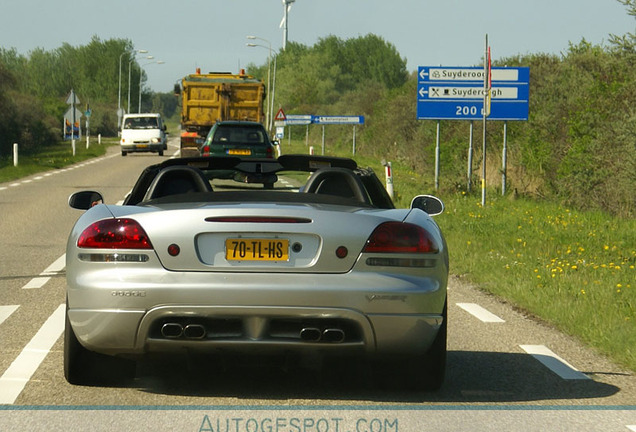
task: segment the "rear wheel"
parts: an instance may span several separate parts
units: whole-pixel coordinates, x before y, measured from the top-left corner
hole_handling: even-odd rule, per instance
[[[158,154],[159,156],[163,156],[164,154],[163,150],[159,151]]]
[[[134,361],[112,357],[93,352],[83,347],[77,338],[70,324],[67,306],[64,335],[64,374],[67,381],[72,384],[81,385],[114,383],[123,381],[134,378],[136,365]]]
[[[436,337],[431,347],[427,353],[423,355],[414,357],[409,363],[408,371],[410,387],[415,390],[421,390],[432,391],[440,389],[443,383],[445,376],[447,349],[447,305],[445,302],[442,317],[443,320]]]
[[[122,151],[121,154],[122,156],[126,156],[127,154],[127,152],[126,151]]]
[[[372,371],[375,383],[385,388],[396,389],[407,389],[417,391],[434,391],[440,389],[445,378],[447,330],[447,307],[445,303],[442,315],[443,321],[431,346],[426,353],[409,357],[402,357],[385,361],[381,360],[373,364]]]

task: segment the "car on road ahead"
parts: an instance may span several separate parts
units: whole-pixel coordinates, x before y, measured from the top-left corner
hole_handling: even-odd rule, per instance
[[[122,157],[131,152],[157,152],[161,157],[167,148],[166,127],[159,113],[142,113],[140,114],[127,114],[123,116],[120,143]]]
[[[221,156],[225,155],[248,157],[274,158],[275,154],[275,145],[269,138],[266,129],[261,123],[250,121],[222,121],[214,124],[199,150],[201,156]]]
[[[358,167],[352,159],[302,155],[283,155],[276,159],[233,157],[207,157],[171,159],[144,169],[123,205],[103,204],[105,198],[96,191],[78,191],[69,198],[70,207],[84,210],[69,235],[66,254],[67,300],[64,353],[65,378],[76,385],[133,374],[135,361],[151,354],[198,352],[212,355],[268,353],[295,356],[349,357],[380,365],[393,365],[388,370],[418,389],[436,389],[442,384],[446,361],[448,250],[442,233],[432,217],[444,211],[442,201],[426,194],[414,198],[409,209],[397,209],[372,169]],[[262,183],[272,183],[273,189],[263,189]]]

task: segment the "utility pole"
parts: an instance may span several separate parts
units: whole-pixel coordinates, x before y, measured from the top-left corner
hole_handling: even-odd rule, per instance
[[[485,42],[484,67],[483,111],[483,142],[482,159],[483,157],[482,166],[482,179],[481,183],[482,193],[481,205],[485,208],[486,200],[486,152],[487,144],[486,146],[487,138],[487,119],[490,109],[490,99],[489,95],[490,89],[490,81],[489,77],[490,67],[490,55],[488,43],[488,36],[486,33]]]
[[[282,0],[284,8],[284,14],[283,18],[281,22],[281,27],[283,27],[283,42],[282,49],[285,50],[288,39],[288,18],[291,7],[295,0]]]

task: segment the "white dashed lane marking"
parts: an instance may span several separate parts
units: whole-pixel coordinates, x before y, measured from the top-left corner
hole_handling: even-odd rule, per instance
[[[590,378],[579,371],[544,345],[519,345],[525,352],[533,357],[554,373],[565,380],[589,380]],[[457,303],[458,306],[477,318],[483,322],[490,323],[502,323],[506,321],[493,314],[484,308],[474,303]]]
[[[580,372],[566,361],[557,355],[544,345],[520,345],[521,348],[563,379],[568,380],[586,380],[590,379],[588,376]]]
[[[458,306],[477,318],[483,322],[492,323],[502,323],[506,321],[493,314],[484,308],[476,304],[472,303],[457,303],[457,307]]]
[[[48,267],[37,277],[30,280],[22,289],[35,289],[40,288],[49,281],[51,277],[57,274],[62,271],[65,267],[65,254],[60,257]]]
[[[14,312],[18,309],[19,305],[7,305],[5,306],[0,306],[0,324],[1,324]]]

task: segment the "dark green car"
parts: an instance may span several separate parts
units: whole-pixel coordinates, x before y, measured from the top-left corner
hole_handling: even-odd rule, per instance
[[[243,121],[222,121],[215,124],[208,134],[206,139],[200,149],[200,156],[224,156],[222,155],[262,158],[275,158],[275,144],[270,141],[266,130],[262,124],[257,122]]]

